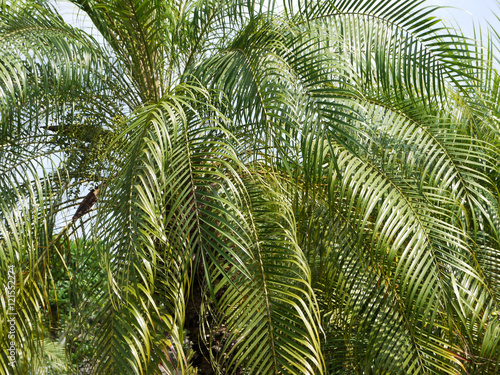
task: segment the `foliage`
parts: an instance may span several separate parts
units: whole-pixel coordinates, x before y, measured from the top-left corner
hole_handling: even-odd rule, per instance
[[[1,299],[0,368],[3,373],[71,373],[78,371],[101,374],[185,373],[190,374],[497,374],[500,369],[500,282],[499,159],[500,78],[495,67],[496,33],[473,41],[446,27],[421,0],[288,2],[280,10],[271,0],[122,1],[70,0],[91,20],[103,41],[67,24],[45,0],[22,0],[0,2],[0,259],[2,278],[8,281],[9,265],[15,268],[15,320],[16,368],[9,366],[9,298]],[[70,219],[90,185],[99,186],[98,200],[92,211],[74,222]]]

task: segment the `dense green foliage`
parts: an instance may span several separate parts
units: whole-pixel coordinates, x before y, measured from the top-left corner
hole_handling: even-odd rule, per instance
[[[250,0],[71,0],[92,22],[100,40],[66,23],[45,0],[0,1],[0,268],[4,287],[0,312],[0,373],[16,373],[177,374],[496,374],[500,372],[500,231],[499,211],[500,79],[495,68],[496,36],[490,33],[476,41],[444,26],[420,0],[333,0],[286,3],[283,9],[276,9],[273,2]],[[93,185],[98,202],[80,217],[70,218]],[[6,284],[15,274],[15,299]],[[8,357],[12,339],[16,357]],[[14,327],[8,323],[16,311]]]

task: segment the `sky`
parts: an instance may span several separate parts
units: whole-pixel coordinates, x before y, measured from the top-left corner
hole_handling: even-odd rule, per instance
[[[436,15],[446,21],[447,25],[454,26],[458,24],[466,36],[473,37],[474,33],[473,24],[479,25],[477,24],[485,25],[489,22],[494,25],[496,30],[500,31],[500,21],[498,21],[493,13],[494,12],[500,16],[500,7],[496,0],[429,0],[428,5],[436,5],[446,7],[437,11]]]

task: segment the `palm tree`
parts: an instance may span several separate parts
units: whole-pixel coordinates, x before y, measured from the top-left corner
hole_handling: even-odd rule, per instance
[[[466,38],[431,15],[435,9],[418,0],[288,2],[281,8],[272,1],[238,0],[125,1],[71,0],[92,22],[102,41],[70,25],[45,0],[1,1],[0,14],[0,176],[0,252],[2,277],[15,277],[15,299],[5,287],[2,311],[0,367],[3,373],[57,372],[47,351],[47,341],[66,346],[67,372],[79,370],[100,374],[188,373],[267,374],[496,374],[500,369],[500,285],[499,156],[500,80],[493,61],[497,51],[493,34],[477,41]],[[72,360],[84,341],[92,354],[81,364]],[[68,300],[56,293],[63,277],[67,280]],[[71,304],[62,327],[60,309],[63,303]],[[15,326],[3,324],[14,316]]]

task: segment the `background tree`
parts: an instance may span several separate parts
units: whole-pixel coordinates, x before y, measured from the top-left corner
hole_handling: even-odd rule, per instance
[[[0,150],[0,254],[3,276],[12,264],[16,270],[16,368],[9,367],[8,304],[3,298],[0,367],[4,373],[75,371],[75,366],[97,374],[177,373],[316,374],[496,374],[500,368],[498,159],[499,77],[494,65],[494,35],[475,42],[444,26],[421,1],[338,1],[287,3],[280,11],[270,2],[228,0],[200,1],[120,1],[72,0],[91,20],[104,40],[100,44],[85,32],[66,24],[46,1],[3,1],[0,10]],[[73,222],[72,217],[91,183],[99,188],[97,203]]]

